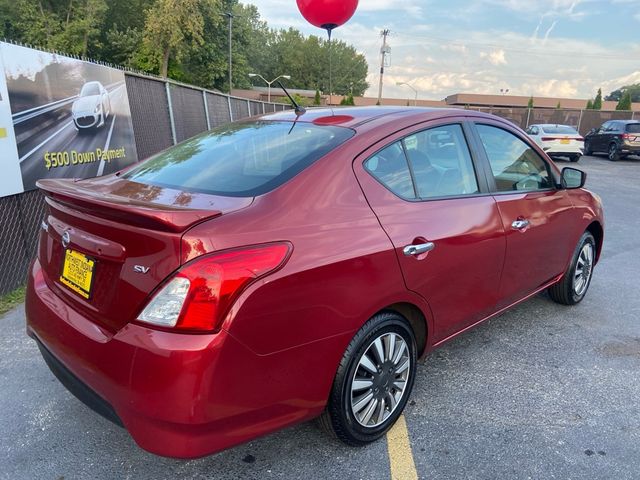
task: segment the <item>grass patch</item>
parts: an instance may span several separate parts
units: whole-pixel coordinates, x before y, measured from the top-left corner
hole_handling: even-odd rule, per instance
[[[0,297],[0,317],[6,313],[24,301],[26,288],[23,286],[11,292]]]

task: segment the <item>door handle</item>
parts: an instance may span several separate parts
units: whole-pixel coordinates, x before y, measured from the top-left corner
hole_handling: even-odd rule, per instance
[[[530,222],[528,220],[524,219],[518,219],[512,222],[512,228],[518,230],[522,230],[529,226]]]
[[[403,252],[405,256],[416,256],[430,251],[435,248],[435,243],[431,242],[421,244],[413,245],[408,245],[404,247]]]

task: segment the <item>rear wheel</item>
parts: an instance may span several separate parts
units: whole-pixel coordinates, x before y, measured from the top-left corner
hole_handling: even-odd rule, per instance
[[[587,231],[582,236],[579,241],[575,251],[569,268],[560,281],[549,288],[548,291],[550,296],[555,302],[566,305],[573,305],[579,303],[584,297],[589,287],[592,276],[596,255],[596,244],[593,235]]]
[[[608,157],[610,161],[616,161],[620,159],[620,155],[617,143],[611,143],[608,150]]]
[[[573,162],[578,162],[580,160],[581,156],[579,155],[574,155],[570,157],[570,161]]]
[[[415,377],[417,356],[416,340],[412,329],[405,319],[396,313],[386,312],[375,315],[367,322],[354,337],[347,348],[337,371],[327,407],[319,421],[322,428],[345,443],[354,446],[361,446],[379,439],[388,431],[402,413],[412,389]]]

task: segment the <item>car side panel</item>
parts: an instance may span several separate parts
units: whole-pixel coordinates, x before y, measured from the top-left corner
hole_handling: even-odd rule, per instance
[[[295,180],[268,194],[257,198],[251,208],[220,217],[194,227],[183,236],[184,244],[198,250],[201,254],[238,246],[285,240],[293,244],[292,256],[281,270],[260,281],[236,302],[223,327],[254,352],[265,355],[356,330],[362,326],[374,308],[407,300],[407,293],[392,245],[367,203],[345,156],[353,155],[349,149],[340,148],[299,174]],[[425,318],[429,318],[428,308],[424,302],[420,307]]]

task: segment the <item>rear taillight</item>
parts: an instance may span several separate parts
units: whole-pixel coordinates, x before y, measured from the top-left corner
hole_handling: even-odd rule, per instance
[[[621,137],[624,140],[630,140],[632,136],[627,133],[623,133]]]
[[[542,136],[541,141],[553,141],[557,139],[554,137],[543,137]]]
[[[166,285],[157,292],[138,317],[138,321],[157,326],[185,331],[206,332],[217,330],[229,308],[241,292],[254,281],[280,268],[288,258],[292,248],[289,243],[275,243],[215,253],[195,259],[181,268]]]

